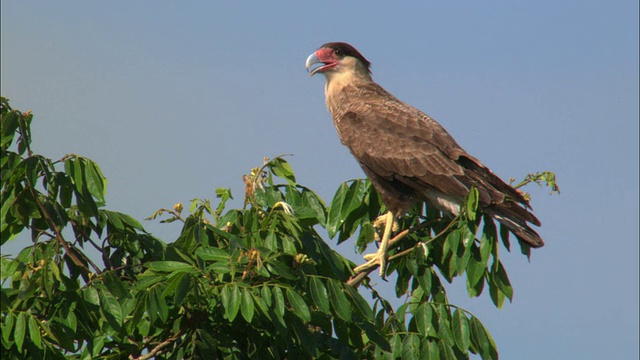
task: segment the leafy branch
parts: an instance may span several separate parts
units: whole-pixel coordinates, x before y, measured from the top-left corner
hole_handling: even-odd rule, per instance
[[[131,359],[216,358],[351,358],[355,359],[420,358],[468,359],[471,353],[486,359],[498,358],[496,343],[477,317],[447,300],[446,284],[464,275],[470,296],[480,296],[486,287],[497,308],[514,294],[498,248],[510,248],[509,232],[477,210],[477,194],[471,190],[459,216],[451,218],[429,207],[417,206],[401,218],[390,243],[388,272],[396,273],[395,296],[406,301],[396,308],[382,296],[368,277],[378,265],[370,261],[358,266],[331,248],[319,231],[341,243],[351,238],[360,253],[377,240],[379,229],[376,219],[387,211],[368,180],[352,180],[341,184],[332,200],[326,204],[314,191],[298,183],[290,165],[282,155],[268,159],[245,175],[244,207],[227,209],[232,192],[224,187],[216,190],[217,205],[206,199],[194,199],[186,210],[181,203],[160,209],[146,219],[181,227],[179,237],[162,241],[149,234],[135,217],[106,208],[107,179],[94,161],[72,153],[55,162],[31,151],[31,113],[11,109],[7,99],[1,98],[0,243],[31,236],[30,244],[16,256],[2,255],[1,358],[127,358]],[[528,176],[518,187],[533,182],[547,185],[559,193],[554,174],[545,172]],[[97,255],[88,255],[84,245],[90,244]],[[73,232],[73,241],[62,233]]]

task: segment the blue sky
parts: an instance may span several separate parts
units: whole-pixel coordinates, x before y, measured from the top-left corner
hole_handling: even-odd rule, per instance
[[[230,187],[240,207],[243,187],[241,176],[268,156],[289,153],[299,181],[329,200],[341,182],[364,175],[339,141],[324,105],[323,78],[306,76],[304,61],[319,45],[329,41],[350,41],[373,63],[374,79],[398,97],[428,113],[444,125],[460,144],[504,178],[520,178],[535,170],[555,170],[563,194],[549,197],[547,189],[529,187],[547,245],[533,253],[530,263],[517,251],[502,256],[515,291],[514,302],[496,310],[487,296],[468,300],[463,281],[453,282],[449,298],[476,314],[492,332],[503,359],[636,359],[638,355],[638,1],[536,1],[483,2],[469,1],[365,3],[326,1],[307,5],[291,1],[248,4],[201,2],[1,2],[1,90],[15,108],[35,112],[33,128],[35,151],[56,159],[72,152],[97,160],[109,180],[108,207],[143,219],[159,208],[198,197],[214,199],[216,187]],[[170,242],[180,230],[177,224],[144,223],[157,236]],[[15,253],[29,242],[22,237],[2,247],[2,253]],[[352,243],[346,242],[336,248],[344,254],[352,254]]]

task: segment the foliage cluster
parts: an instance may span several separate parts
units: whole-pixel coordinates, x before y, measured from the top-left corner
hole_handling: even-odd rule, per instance
[[[55,161],[31,151],[31,113],[12,110],[6,98],[1,99],[1,244],[28,230],[32,243],[14,257],[2,256],[1,327],[1,358],[87,359],[92,358],[166,359],[193,358],[247,358],[460,359],[477,353],[484,359],[498,359],[496,343],[477,317],[449,302],[443,283],[464,275],[470,296],[479,296],[486,287],[497,308],[514,294],[499,254],[500,243],[509,250],[509,233],[495,227],[494,222],[477,211],[477,191],[471,191],[462,215],[451,219],[430,208],[418,206],[400,220],[400,232],[392,241],[388,273],[396,273],[395,293],[406,301],[396,309],[380,295],[368,277],[373,268],[354,273],[354,264],[328,246],[317,230],[323,228],[340,242],[353,237],[360,252],[376,239],[380,230],[375,221],[386,210],[367,180],[352,180],[341,185],[329,205],[310,189],[298,183],[288,162],[281,157],[268,160],[245,176],[245,205],[239,209],[227,209],[230,190],[217,189],[217,205],[205,199],[192,200],[187,216],[182,204],[155,212],[150,218],[182,223],[182,231],[176,241],[164,242],[147,232],[137,219],[105,207],[107,181],[95,161],[73,154]],[[99,256],[86,255],[91,247]]]

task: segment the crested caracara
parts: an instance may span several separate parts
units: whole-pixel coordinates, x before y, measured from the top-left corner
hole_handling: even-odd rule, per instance
[[[399,100],[372,80],[369,61],[352,46],[341,42],[334,42],[323,45],[306,59],[306,67],[311,76],[320,73],[326,77],[325,91],[326,105],[331,115],[340,140],[351,152],[380,195],[389,211],[380,247],[377,253],[369,258],[380,265],[380,275],[384,276],[389,238],[395,217],[403,214],[418,201],[424,201],[442,211],[455,215],[459,215],[461,203],[474,184],[480,195],[479,208],[507,227],[520,241],[532,247],[542,247],[544,242],[528,223],[539,226],[541,222],[531,213],[528,201],[516,190],[497,176],[477,159],[466,152],[439,123],[423,112]]]

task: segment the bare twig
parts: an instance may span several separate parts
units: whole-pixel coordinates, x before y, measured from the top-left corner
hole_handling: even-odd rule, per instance
[[[150,350],[148,354],[142,355],[138,357],[135,357],[132,355],[129,356],[129,359],[134,360],[144,360],[152,358],[161,352],[165,347],[169,345],[173,342],[181,335],[182,331],[183,330],[179,330],[176,334],[165,340],[161,342],[152,349]]]

